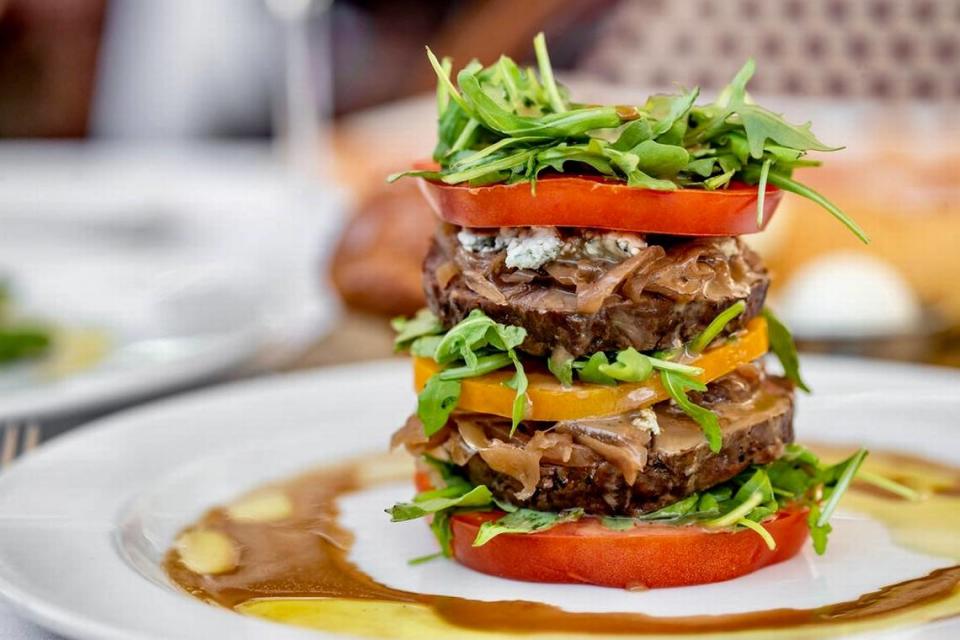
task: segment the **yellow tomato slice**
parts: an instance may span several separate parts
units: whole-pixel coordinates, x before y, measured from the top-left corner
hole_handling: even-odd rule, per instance
[[[525,419],[532,420],[553,421],[613,415],[649,406],[669,398],[656,375],[642,383],[621,383],[614,387],[577,382],[571,387],[565,387],[542,365],[524,363],[529,383],[527,394],[531,402]],[[761,358],[768,350],[767,323],[759,317],[751,320],[739,337],[723,345],[705,352],[686,363],[702,368],[705,372],[697,378],[706,383],[730,373],[740,365]],[[457,408],[510,418],[515,392],[503,384],[514,375],[511,367],[482,376],[462,380],[462,388]],[[441,366],[429,358],[414,358],[415,390],[420,391],[431,376],[441,370]]]

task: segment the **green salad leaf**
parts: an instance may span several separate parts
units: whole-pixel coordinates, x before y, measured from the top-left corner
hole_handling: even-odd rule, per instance
[[[528,412],[527,379],[525,368],[516,350],[524,341],[527,333],[522,328],[498,323],[479,310],[473,310],[464,320],[445,332],[434,315],[422,309],[411,319],[395,319],[394,326],[398,332],[396,343],[399,348],[407,348],[415,356],[432,359],[444,367],[428,380],[418,397],[418,416],[424,424],[425,435],[431,436],[443,428],[459,400],[462,379],[484,375],[511,366],[515,374],[503,384],[516,391],[512,409],[512,434]],[[676,404],[701,426],[713,452],[719,451],[722,443],[718,419],[713,412],[691,401],[687,395],[688,391],[703,391],[707,387],[696,379],[704,370],[681,361],[699,353],[715,340],[733,320],[745,311],[745,302],[739,301],[722,311],[689,345],[668,351],[644,354],[632,348],[610,353],[597,352],[587,357],[575,358],[563,350],[554,351],[546,360],[547,369],[565,386],[572,386],[575,377],[585,383],[611,386],[623,383],[637,383],[647,381],[655,372],[659,372],[661,382]],[[783,349],[790,366],[784,365],[791,379],[799,380],[795,348],[791,356],[787,348],[793,344],[785,328],[775,319],[771,323],[771,344],[779,355]]]
[[[424,387],[418,395],[417,414],[424,426],[425,435],[432,436],[443,428],[452,412],[456,408],[461,392],[460,382],[456,380],[444,380],[435,374],[427,382]]]
[[[606,354],[602,352],[596,352],[585,360],[575,360],[572,367],[577,370],[578,377],[584,382],[609,386],[617,384],[617,380],[603,372],[603,367],[609,367],[610,364]]]
[[[513,407],[513,427],[514,431],[526,415],[528,403],[526,391],[528,383],[523,365],[515,350],[525,339],[527,333],[523,328],[497,323],[479,310],[474,310],[463,320],[445,332],[436,317],[427,310],[422,310],[411,320],[398,319],[393,322],[399,333],[396,343],[401,349],[405,345],[414,355],[432,359],[443,367],[439,372],[430,377],[419,394],[417,414],[423,423],[425,433],[428,437],[442,429],[458,402],[461,391],[460,380],[484,375],[509,366],[514,366],[515,375],[503,384],[516,391]]]
[[[495,521],[483,522],[474,541],[472,546],[482,546],[499,535],[507,533],[520,534],[534,533],[552,528],[562,523],[577,521],[583,517],[583,509],[571,509],[556,513],[539,511],[521,508],[506,515]]]
[[[693,493],[660,509],[634,517],[620,516],[586,516],[581,508],[557,512],[544,512],[501,503],[495,500],[485,486],[471,484],[454,465],[425,455],[424,460],[439,472],[446,486],[435,490],[419,493],[411,503],[401,503],[387,510],[394,521],[432,516],[431,527],[441,547],[441,554],[450,557],[450,516],[467,511],[488,511],[499,509],[506,512],[502,517],[483,523],[472,545],[481,546],[501,534],[527,534],[546,530],[559,524],[595,517],[602,526],[617,532],[650,523],[680,526],[695,524],[710,529],[726,530],[747,529],[757,533],[772,550],[775,542],[763,523],[787,507],[805,508],[809,510],[808,523],[814,548],[818,555],[824,553],[831,529],[830,520],[840,500],[855,478],[861,481],[867,480],[868,474],[861,475],[861,466],[868,453],[864,448],[836,464],[825,464],[811,451],[797,444],[788,444],[780,459],[765,465],[753,465],[735,477],[707,490]],[[877,483],[905,496],[909,489],[883,476]],[[433,556],[412,560],[417,563]]]
[[[731,321],[742,314],[746,308],[746,301],[740,300],[729,307],[716,316],[704,330],[691,342],[687,348],[688,353],[698,354],[707,348],[726,327]]]
[[[794,340],[789,330],[769,308],[764,308],[763,315],[767,322],[770,347],[780,362],[784,370],[784,375],[795,385],[804,391],[809,393],[810,389],[803,380],[800,373],[799,357]]]
[[[727,188],[734,180],[758,186],[758,229],[762,224],[764,189],[768,183],[814,201],[838,219],[864,242],[869,241],[863,230],[838,207],[792,177],[794,169],[820,164],[805,157],[809,151],[830,152],[839,149],[820,142],[808,124],[796,125],[751,100],[746,88],[755,71],[755,62],[750,58],[712,104],[696,105],[699,89],[684,90],[675,95],[653,95],[642,105],[583,105],[571,101],[565,88],[556,81],[543,34],[534,37],[537,69],[523,69],[505,55],[488,67],[472,60],[452,78],[452,63],[447,57],[440,61],[428,48],[427,57],[437,76],[438,139],[433,156],[441,169],[408,171],[390,177],[418,176],[451,184],[479,185],[530,181],[532,190],[543,171],[599,174],[627,182],[628,186],[665,191],[689,188],[714,190]]]
[[[641,382],[647,380],[652,374],[653,366],[649,358],[641,354],[635,349],[631,347],[617,352],[615,362],[597,365],[599,372],[615,380],[625,382]]]
[[[707,440],[711,451],[717,454],[722,448],[722,436],[717,415],[712,411],[695,403],[689,399],[687,392],[691,390],[698,391],[706,391],[706,385],[692,378],[676,372],[663,369],[660,373],[661,383],[674,402],[690,417],[700,426]]]
[[[400,351],[407,349],[418,339],[427,336],[432,336],[442,332],[443,328],[438,318],[428,309],[420,309],[413,318],[398,317],[391,320],[391,325],[395,332],[394,345],[395,350]]]
[[[388,510],[393,522],[415,519],[457,507],[476,507],[487,506],[492,503],[492,495],[486,486],[481,485],[471,488],[465,493],[457,495],[446,496],[434,491],[422,493],[415,497],[413,502],[396,504]],[[436,491],[448,491],[450,487]],[[460,487],[451,487],[457,489]]]
[[[573,377],[574,373],[573,369],[575,358],[564,350],[555,350],[550,356],[547,361],[548,369],[565,387],[569,387],[573,385]]]

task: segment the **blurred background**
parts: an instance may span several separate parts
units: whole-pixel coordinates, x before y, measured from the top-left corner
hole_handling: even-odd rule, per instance
[[[555,68],[574,95],[586,101],[642,102],[649,92],[699,84],[708,98],[752,55],[759,61],[751,93],[793,121],[813,120],[818,137],[847,151],[824,157],[826,167],[801,176],[852,214],[874,239],[866,248],[815,206],[788,196],[766,234],[749,238],[775,272],[772,299],[806,350],[960,366],[960,0],[491,0],[418,2],[407,0],[0,0],[0,329],[31,336],[41,359],[0,358],[0,417],[43,426],[43,438],[139,399],[228,379],[391,355],[390,316],[412,312],[423,304],[418,271],[434,221],[411,181],[385,186],[384,176],[431,152],[435,133],[434,76],[424,56],[424,43],[462,66],[473,56],[488,64],[501,53],[529,62],[533,34],[546,31]]]

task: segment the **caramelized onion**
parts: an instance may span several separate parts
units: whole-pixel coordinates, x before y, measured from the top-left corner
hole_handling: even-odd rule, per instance
[[[428,438],[425,436],[422,422],[416,415],[412,415],[407,420],[404,425],[391,436],[391,449],[402,445],[413,455],[420,455],[443,444],[448,438],[451,432],[449,425],[445,425],[442,429]]]
[[[558,284],[565,286],[576,287],[581,280],[581,274],[577,264],[565,261],[555,261],[545,264],[543,268]]]
[[[464,281],[469,288],[479,295],[497,304],[507,304],[507,299],[497,286],[496,286],[480,273],[474,270],[463,271]]]
[[[654,256],[650,252],[641,251],[640,253],[627,259],[608,270],[595,282],[583,287],[578,287],[577,296],[577,309],[579,313],[593,314],[600,310],[603,303],[621,284],[627,278],[642,265]]]
[[[602,419],[557,422],[555,429],[559,432],[572,434],[577,443],[584,445],[619,468],[628,484],[633,484],[639,474],[646,466],[651,438],[650,432],[631,424],[636,415],[631,413]]]
[[[527,284],[533,281],[538,275],[535,270],[527,269],[515,269],[517,270],[503,272],[499,275],[500,281],[510,284]]]
[[[536,489],[540,479],[540,466],[541,452],[513,446],[495,439],[488,448],[482,450],[478,453],[491,469],[514,478],[522,484],[522,490],[516,493],[516,498],[522,500],[531,497]]]
[[[577,310],[578,299],[576,294],[562,289],[547,287],[524,287],[522,291],[514,289],[509,289],[507,294],[512,302],[520,307],[545,311],[573,313]]]
[[[450,282],[460,271],[456,264],[451,260],[447,260],[436,269],[435,274],[438,284],[441,289],[445,289]]]
[[[472,253],[459,245],[455,227],[445,227],[438,235],[441,248],[453,266],[444,263],[437,270],[438,285],[443,289],[455,274],[454,267],[462,274],[466,287],[495,304],[516,304],[526,308],[560,312],[590,314],[598,312],[610,296],[617,293],[635,303],[640,303],[645,292],[657,294],[679,302],[701,299],[712,301],[747,297],[756,281],[764,276],[764,270],[754,254],[737,238],[702,238],[648,245],[619,263],[586,255],[579,249],[576,236],[567,239],[573,244],[561,258],[543,265],[539,270],[524,269],[512,270],[505,266],[506,250],[484,253]]]
[[[461,414],[453,416],[460,436],[469,449],[477,453],[491,469],[514,478],[522,484],[523,490],[516,495],[520,500],[532,496],[540,479],[540,461],[542,454],[541,449],[528,447],[523,443],[511,443],[498,439],[488,439],[485,428],[491,419],[474,414]]]

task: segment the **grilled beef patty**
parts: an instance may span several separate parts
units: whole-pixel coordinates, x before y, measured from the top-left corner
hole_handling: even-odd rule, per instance
[[[766,376],[758,365],[748,365],[710,384],[707,391],[690,397],[718,414],[724,439],[720,453],[711,452],[699,426],[669,402],[663,402],[648,410],[600,419],[575,420],[552,423],[526,423],[511,437],[509,419],[482,414],[455,413],[446,427],[428,441],[422,437],[422,426],[415,418],[395,436],[395,444],[403,442],[416,455],[426,451],[460,465],[473,484],[485,484],[498,499],[518,506],[548,511],[579,507],[591,514],[634,515],[652,511],[730,479],[753,464],[766,464],[781,457],[785,445],[793,441],[793,392],[787,380]]]
[[[739,300],[746,301],[746,311],[728,325],[727,332],[737,331],[761,311],[769,283],[768,274],[759,257],[737,238],[645,238],[643,247],[620,259],[581,254],[563,255],[535,269],[508,269],[505,249],[470,252],[458,242],[455,228],[441,227],[424,262],[424,288],[429,306],[448,329],[476,308],[501,323],[525,327],[528,335],[520,350],[542,357],[561,347],[574,357],[633,347],[641,351],[675,347],[695,337],[723,310]]]
[[[725,437],[722,449],[718,455],[710,452],[705,442],[694,447],[673,451],[652,451],[645,468],[633,485],[628,484],[617,467],[605,460],[586,467],[571,467],[555,464],[541,464],[538,487],[532,496],[521,500],[516,497],[522,486],[516,479],[495,471],[479,456],[472,457],[466,467],[467,476],[474,484],[485,484],[498,499],[520,506],[545,511],[558,511],[579,506],[588,514],[637,515],[655,510],[673,503],[696,491],[704,490],[734,477],[752,464],[764,464],[775,461],[782,454],[784,445],[793,441],[792,405],[787,405],[783,412],[756,422]]]

